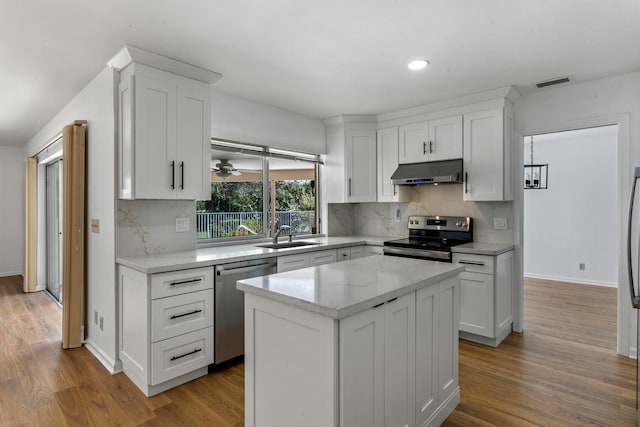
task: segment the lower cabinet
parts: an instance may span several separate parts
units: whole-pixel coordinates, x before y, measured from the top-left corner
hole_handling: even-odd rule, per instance
[[[458,377],[458,346],[457,342],[458,330],[458,278],[451,278],[436,285],[425,288],[346,318],[340,321],[340,426],[412,426],[439,425],[450,412],[442,408],[454,408],[459,400]]]
[[[336,249],[330,249],[299,254],[280,256],[277,259],[277,273],[294,270],[307,267],[316,266],[333,263],[337,261],[337,253]]]
[[[148,397],[208,373],[208,365],[213,363],[214,282],[213,267],[200,268],[148,275],[119,265],[120,357],[125,373]]]
[[[487,345],[497,346],[511,331],[513,319],[512,309],[513,263],[513,250],[496,256],[458,253],[453,253],[453,262],[465,265],[465,272],[460,273],[460,337]]]

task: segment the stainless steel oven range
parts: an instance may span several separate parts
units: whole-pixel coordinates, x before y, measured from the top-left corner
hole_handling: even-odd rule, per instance
[[[447,262],[452,262],[451,247],[473,241],[473,219],[468,217],[432,216],[410,216],[408,220],[409,238],[385,241],[383,249],[385,255],[399,256]]]

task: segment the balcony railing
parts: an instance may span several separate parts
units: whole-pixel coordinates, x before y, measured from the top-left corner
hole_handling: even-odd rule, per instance
[[[220,212],[216,213],[206,212],[198,212],[196,215],[197,229],[197,239],[210,239],[258,234],[259,235],[264,234],[263,225],[263,212]],[[293,232],[297,234],[311,233],[313,229],[315,221],[315,211],[276,211],[276,228],[286,224],[291,227]]]

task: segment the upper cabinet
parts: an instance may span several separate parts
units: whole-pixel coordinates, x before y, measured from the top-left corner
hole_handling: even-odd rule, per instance
[[[127,47],[109,63],[120,71],[120,78],[118,102],[119,134],[119,197],[123,199],[171,199],[198,200],[210,198],[210,148],[211,116],[210,83],[220,78],[219,74],[133,48]]]
[[[512,166],[511,161],[512,154],[511,147],[513,117],[510,104],[506,103],[504,108],[499,108],[467,114],[464,115],[464,150],[463,163],[464,169],[463,200],[468,201],[504,201],[513,200]]]
[[[463,150],[462,114],[455,116],[431,120],[425,122],[401,126],[399,128],[399,163],[401,164],[461,158]]]
[[[377,202],[396,202],[409,201],[405,190],[400,186],[391,183],[391,176],[397,168],[399,163],[399,144],[398,135],[399,131],[398,127],[390,127],[392,128],[381,129],[377,131]]]
[[[344,123],[344,117],[336,119],[341,122],[333,125],[327,133],[327,147],[328,153],[325,165],[325,176],[327,200],[329,203],[340,202],[375,202],[377,198],[376,175],[376,123],[357,123],[348,121]]]

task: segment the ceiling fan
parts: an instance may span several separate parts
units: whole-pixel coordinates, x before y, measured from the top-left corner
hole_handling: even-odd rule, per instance
[[[225,179],[231,176],[237,176],[241,175],[241,172],[234,168],[232,164],[227,160],[221,159],[220,162],[215,164],[215,167],[212,167],[212,171],[214,171],[218,177]]]

